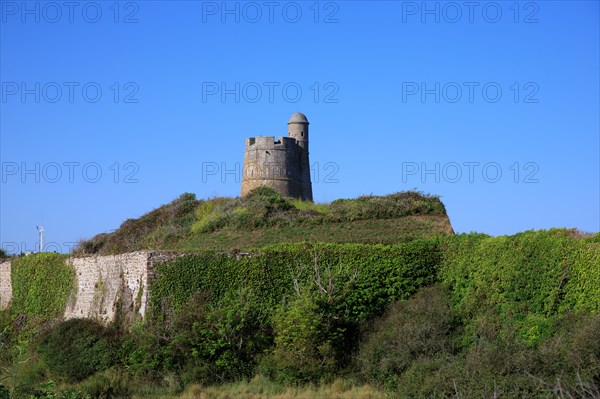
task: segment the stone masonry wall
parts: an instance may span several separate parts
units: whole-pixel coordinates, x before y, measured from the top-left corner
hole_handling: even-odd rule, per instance
[[[3,309],[7,307],[12,297],[11,272],[11,263],[9,260],[0,262],[0,309]]]
[[[118,301],[129,318],[138,314],[144,316],[147,294],[147,264],[148,252],[135,252],[120,255],[73,258],[69,260],[74,267],[76,272],[78,287],[75,301],[68,304],[65,313],[65,318],[92,318],[106,322],[114,319]]]
[[[149,283],[155,276],[154,267],[157,263],[169,260],[181,254],[142,251],[117,255],[103,256],[75,257],[68,260],[75,269],[77,281],[77,292],[67,304],[64,315],[65,319],[76,318],[94,318],[104,323],[114,320],[117,315],[128,325],[136,319],[144,317],[149,300]],[[12,294],[11,277],[11,262],[2,262],[0,266],[0,308],[6,308],[9,304]]]

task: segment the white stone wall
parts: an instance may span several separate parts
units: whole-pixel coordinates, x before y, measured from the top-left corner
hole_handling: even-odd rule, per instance
[[[8,307],[8,305],[12,297],[11,272],[11,261],[7,260],[0,263],[0,309],[4,309]]]
[[[68,260],[75,268],[77,283],[77,290],[67,303],[64,315],[65,319],[76,318],[93,318],[105,323],[114,319],[118,309],[122,310],[121,315],[126,323],[130,323],[137,318],[144,318],[149,298],[148,282],[154,277],[154,265],[159,262],[167,261],[181,254],[142,251],[117,255],[105,256],[73,257]],[[11,263],[7,261],[0,264],[0,308],[6,308],[12,296],[11,275]]]
[[[147,295],[147,267],[148,252],[134,252],[120,255],[73,258],[69,260],[75,268],[78,286],[75,299],[68,302],[65,312],[65,318],[94,318],[106,322],[114,319],[117,306],[121,305],[126,314],[130,317],[136,315],[144,317]]]

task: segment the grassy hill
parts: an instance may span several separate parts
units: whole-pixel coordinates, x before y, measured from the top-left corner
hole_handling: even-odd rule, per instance
[[[217,198],[205,200],[197,200],[194,194],[185,193],[172,202],[162,206],[136,219],[128,219],[113,233],[98,235],[89,240],[80,242],[76,254],[112,254],[147,249],[160,250],[195,251],[209,249],[224,251],[257,247],[275,243],[312,242],[383,244],[394,244],[437,235],[452,235],[453,231],[444,206],[438,197],[411,191],[382,196],[364,196],[353,199],[338,199],[329,204],[318,204],[283,198],[271,189],[261,188],[242,198]]]

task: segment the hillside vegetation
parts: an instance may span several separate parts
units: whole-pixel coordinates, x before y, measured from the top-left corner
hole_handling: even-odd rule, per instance
[[[393,245],[314,243],[286,243],[251,249],[246,254],[198,251],[157,266],[157,279],[151,284],[151,310],[145,321],[127,328],[119,323],[104,327],[91,320],[76,319],[60,322],[28,305],[24,296],[16,297],[8,311],[0,313],[0,355],[5,397],[81,398],[92,397],[254,397],[258,398],[395,397],[427,398],[458,397],[536,398],[571,397],[598,398],[600,391],[600,233],[584,239],[574,230],[555,229],[498,237],[475,234],[427,237]],[[25,256],[22,267],[37,271],[14,280],[16,290],[40,285],[59,258],[41,255]],[[64,303],[66,292],[46,290],[44,299],[52,303]]]
[[[269,188],[259,188],[244,198],[217,198],[205,200],[197,200],[194,194],[184,194],[169,204],[160,207],[137,219],[128,219],[113,233],[101,234],[79,243],[76,254],[112,254],[147,249],[190,251],[210,249],[226,251],[261,246],[281,242],[316,242],[390,244],[409,241],[418,238],[452,234],[452,229],[443,204],[438,197],[426,195],[416,192],[402,192],[385,196],[364,196],[353,199],[340,199],[328,204],[318,204],[282,198],[279,194]]]
[[[190,193],[135,220],[127,220],[118,230],[81,243],[79,253],[107,254],[140,249],[179,249],[186,254],[156,266],[146,319],[130,326],[123,323],[116,308],[116,321],[107,327],[89,319],[60,320],[57,316],[75,294],[74,271],[59,254],[35,254],[14,260],[12,281],[14,294],[9,310],[0,311],[0,398],[128,398],[132,397],[271,398],[478,398],[600,398],[600,233],[590,237],[573,230],[528,231],[510,236],[492,237],[478,233],[453,235],[442,203],[436,197],[409,192],[316,204],[284,199],[270,189],[260,189],[246,197],[197,200]]]

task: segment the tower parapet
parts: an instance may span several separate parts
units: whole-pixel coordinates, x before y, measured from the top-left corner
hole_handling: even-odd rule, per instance
[[[302,113],[295,113],[288,122],[288,137],[279,137],[277,141],[273,136],[260,136],[247,138],[244,156],[244,165],[241,192],[242,197],[255,188],[263,186],[271,187],[286,197],[297,198],[312,201],[312,186],[310,178],[310,167],[308,153],[308,120]]]

